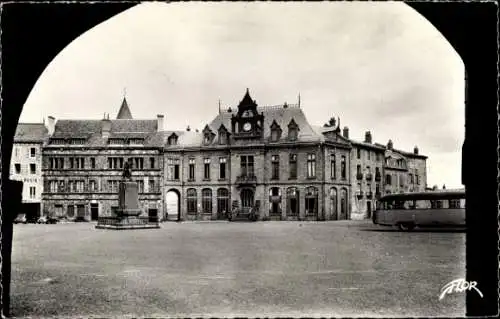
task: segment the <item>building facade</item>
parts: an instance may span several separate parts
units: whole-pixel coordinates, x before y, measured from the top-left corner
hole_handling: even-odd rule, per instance
[[[220,112],[201,132],[184,131],[168,132],[164,152],[165,172],[165,193],[175,192],[179,199],[179,216],[171,216],[172,219],[226,219],[228,212],[236,208],[242,211],[257,209],[260,219],[283,220],[332,220],[349,218],[350,176],[349,168],[351,144],[343,137],[336,126],[319,132],[309,124],[300,106],[287,104],[269,107],[258,107],[248,91],[234,111],[230,108]]]
[[[111,216],[118,205],[118,186],[124,164],[127,160],[132,166],[133,179],[138,182],[143,215],[158,216],[164,220],[204,220],[227,219],[228,213],[234,211],[243,212],[256,211],[260,220],[338,220],[370,218],[380,196],[393,192],[426,190],[426,156],[419,155],[417,146],[412,154],[393,149],[391,140],[387,145],[373,143],[371,133],[367,131],[363,142],[349,139],[349,128],[340,129],[340,120],[333,119],[322,127],[314,126],[309,123],[299,103],[260,107],[251,97],[248,89],[237,107],[222,110],[200,131],[187,129],[183,131],[163,130],[163,115],[151,120],[133,119],[125,97],[115,120],[106,117],[100,120],[59,120],[49,117],[49,140],[43,148],[42,174],[44,189],[42,196],[45,213],[74,220],[94,220],[101,216]],[[173,208],[166,205],[172,195],[177,200]]]
[[[57,120],[49,116],[49,131],[53,132],[47,144],[43,149],[43,166],[42,170],[44,190],[42,196],[44,204],[44,214],[72,220],[96,220],[100,216],[113,216],[114,210],[118,208],[118,189],[125,161],[130,163],[132,170],[132,179],[138,183],[140,204],[144,215],[156,216],[163,211],[162,190],[161,191],[163,164],[161,152],[163,142],[163,115],[158,115],[157,119],[143,120],[133,119],[125,97],[116,119],[110,120],[109,115],[101,120]]]
[[[15,133],[10,171],[10,179],[24,182],[23,184],[21,213],[25,213],[28,220],[35,220],[41,215],[42,209],[42,203],[41,196],[43,187],[42,174],[42,149],[48,138],[48,131],[46,127],[43,123],[19,123]]]

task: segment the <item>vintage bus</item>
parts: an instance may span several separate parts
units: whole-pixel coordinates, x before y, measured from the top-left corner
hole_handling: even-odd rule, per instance
[[[466,226],[465,211],[465,190],[447,191],[447,190],[438,191],[420,192],[393,194],[386,195],[380,198],[377,209],[372,216],[372,220],[374,224],[389,226],[397,226],[400,230],[407,231],[413,230],[416,227],[430,227],[435,226],[444,227],[449,226],[462,228]]]

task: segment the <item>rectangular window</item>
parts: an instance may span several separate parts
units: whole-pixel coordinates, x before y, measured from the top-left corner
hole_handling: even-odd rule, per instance
[[[420,183],[418,172],[419,171],[415,170],[415,182],[418,186]]]
[[[271,163],[272,167],[272,176],[271,178],[276,180],[279,179],[279,155],[272,155]]]
[[[91,169],[95,169],[96,167],[95,160],[96,159],[92,157],[91,159],[90,157],[90,163]]]
[[[59,167],[60,169],[64,169],[64,158],[60,157],[62,158],[59,158]]]
[[[297,154],[290,154],[289,157],[289,179],[296,179],[297,177]]]
[[[367,150],[367,154],[368,160],[371,160],[371,151],[369,150]]]
[[[144,181],[142,180],[137,180],[138,190],[139,193],[144,193]]]
[[[150,157],[150,169],[155,169],[155,159],[154,157]]]
[[[356,151],[357,149],[357,159],[360,159],[361,157],[361,149],[357,148]]]
[[[316,155],[314,154],[308,154],[307,157],[307,176],[308,178],[312,178],[316,177]]]
[[[380,161],[380,153],[376,153],[376,161]]]
[[[155,187],[155,180],[150,179],[149,181],[148,188],[148,189],[150,193],[155,192],[157,191]]]
[[[341,158],[341,178],[342,180],[346,180],[347,175],[346,172],[346,157],[343,155]]]
[[[357,175],[361,175],[362,174],[361,169],[361,165],[358,164],[356,168],[357,170],[356,169]]]
[[[83,158],[80,158],[80,168],[83,169],[85,168],[85,158],[81,157]]]
[[[30,198],[33,199],[35,198],[36,194],[36,187],[30,187]]]
[[[210,178],[210,160],[209,158],[205,158],[204,161],[204,178],[205,180],[209,180]]]
[[[89,191],[93,192],[97,191],[96,181],[94,180],[90,180],[89,183]]]
[[[30,164],[30,174],[36,174],[36,164]]]
[[[108,157],[108,169],[112,169],[113,168],[112,163],[112,158],[110,157]]]
[[[191,180],[195,180],[195,159],[191,159],[193,158],[189,159],[189,175],[188,179]]]
[[[331,179],[336,179],[336,158],[335,154],[331,154]]]
[[[174,180],[179,180],[180,178],[180,160],[178,159],[177,158],[174,162]]]
[[[167,160],[167,180],[179,180],[180,178],[180,159],[176,158],[171,158]]]
[[[254,176],[254,156],[241,156],[240,161],[241,176]]]
[[[16,174],[20,174],[21,172],[21,165],[18,163],[17,163],[13,166],[15,166],[15,170]]]
[[[30,155],[31,157],[35,157],[36,155],[36,150],[33,146],[31,149],[30,147]]]
[[[222,180],[226,179],[226,165],[227,159],[225,158],[220,158],[219,161],[220,161],[219,173],[219,178]]]

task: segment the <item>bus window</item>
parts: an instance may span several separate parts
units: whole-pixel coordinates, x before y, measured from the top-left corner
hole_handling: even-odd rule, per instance
[[[442,207],[440,208],[446,209],[450,208],[449,204],[449,200],[443,200],[441,201],[440,201],[442,205]]]
[[[434,209],[441,209],[443,205],[442,201],[440,200],[431,200],[431,208]]]
[[[412,209],[416,209],[416,201],[414,200],[410,200],[406,202],[406,205],[408,205],[408,208],[414,210]]]
[[[451,199],[453,200],[449,200],[449,208],[455,209],[464,208],[465,208],[465,199]]]
[[[417,200],[416,203],[416,208],[419,209],[429,209],[433,206],[431,206],[431,201],[427,200]]]

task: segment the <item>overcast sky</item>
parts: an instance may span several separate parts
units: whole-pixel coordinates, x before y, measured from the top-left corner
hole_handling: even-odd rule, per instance
[[[423,17],[403,3],[362,2],[267,3],[213,3],[188,2],[184,3],[144,3],[128,10],[91,29],[66,47],[49,65],[39,79],[26,102],[20,122],[38,122],[50,115],[60,119],[101,119],[104,112],[115,118],[125,91],[134,118],[155,118],[157,114],[164,114],[166,129],[201,128],[217,114],[219,98],[224,107],[237,105],[248,87],[259,105],[273,105],[285,102],[295,103],[300,92],[302,108],[311,124],[322,125],[331,115],[340,116],[342,126],[349,126],[351,138],[363,140],[365,130],[371,130],[374,141],[385,144],[391,138],[395,148],[411,151],[416,144],[422,154],[428,155],[428,184],[461,188],[461,147],[464,136],[464,66],[459,56],[441,34]]]

